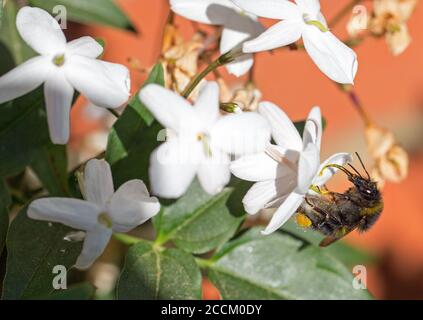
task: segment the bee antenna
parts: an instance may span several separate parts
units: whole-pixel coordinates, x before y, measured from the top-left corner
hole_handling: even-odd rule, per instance
[[[353,174],[348,170],[344,167],[340,165],[335,164],[331,164],[326,166],[325,167],[322,171],[326,168],[331,168],[329,167],[336,168],[341,171],[345,173],[349,178],[353,178]]]
[[[362,178],[361,174],[360,173],[355,167],[350,164],[348,164],[350,168],[351,167],[354,171],[355,172]]]
[[[359,152],[355,152],[355,153],[359,160],[362,166],[366,173],[369,180],[371,179],[371,177],[369,173],[366,168],[362,159],[358,153]]]

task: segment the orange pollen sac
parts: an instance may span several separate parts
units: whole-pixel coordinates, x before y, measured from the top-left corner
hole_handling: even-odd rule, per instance
[[[312,222],[305,214],[301,213],[297,213],[296,217],[296,221],[299,226],[304,228],[308,228],[312,226]]]
[[[203,141],[205,137],[203,133],[199,133],[198,135],[197,133],[197,140],[199,141]]]

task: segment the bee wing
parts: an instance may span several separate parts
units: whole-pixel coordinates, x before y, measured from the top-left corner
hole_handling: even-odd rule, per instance
[[[350,233],[358,227],[359,223],[354,226],[350,227],[342,227],[338,229],[334,232],[334,235],[331,235],[326,237],[320,242],[319,246],[322,247],[326,247],[341,239]]]

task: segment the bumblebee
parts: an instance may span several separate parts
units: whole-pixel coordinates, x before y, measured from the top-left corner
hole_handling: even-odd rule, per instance
[[[319,189],[317,195],[308,195],[298,211],[296,216],[297,222],[300,226],[313,229],[321,233],[326,236],[320,243],[320,247],[326,247],[340,239],[356,229],[360,232],[364,232],[368,230],[373,226],[380,216],[383,210],[383,199],[376,182],[372,180],[361,159],[357,153],[357,155],[368,177],[364,177],[351,165],[349,165],[353,172],[345,167],[337,165],[330,165],[327,167],[334,167],[345,173],[353,186],[344,193],[338,193]]]

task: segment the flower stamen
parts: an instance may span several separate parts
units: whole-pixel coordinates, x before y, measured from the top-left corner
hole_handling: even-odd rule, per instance
[[[207,135],[203,133],[199,133],[197,136],[197,140],[202,142],[203,143],[203,147],[204,153],[205,153],[207,157],[212,157],[212,152],[210,146],[209,139]]]
[[[310,19],[309,15],[305,14],[304,13],[303,18],[304,20],[307,25],[311,25],[316,27],[322,32],[328,32],[329,30],[323,23],[317,20],[314,20]]]
[[[110,217],[107,213],[103,212],[98,217],[98,223],[103,226],[111,230],[113,223]]]

